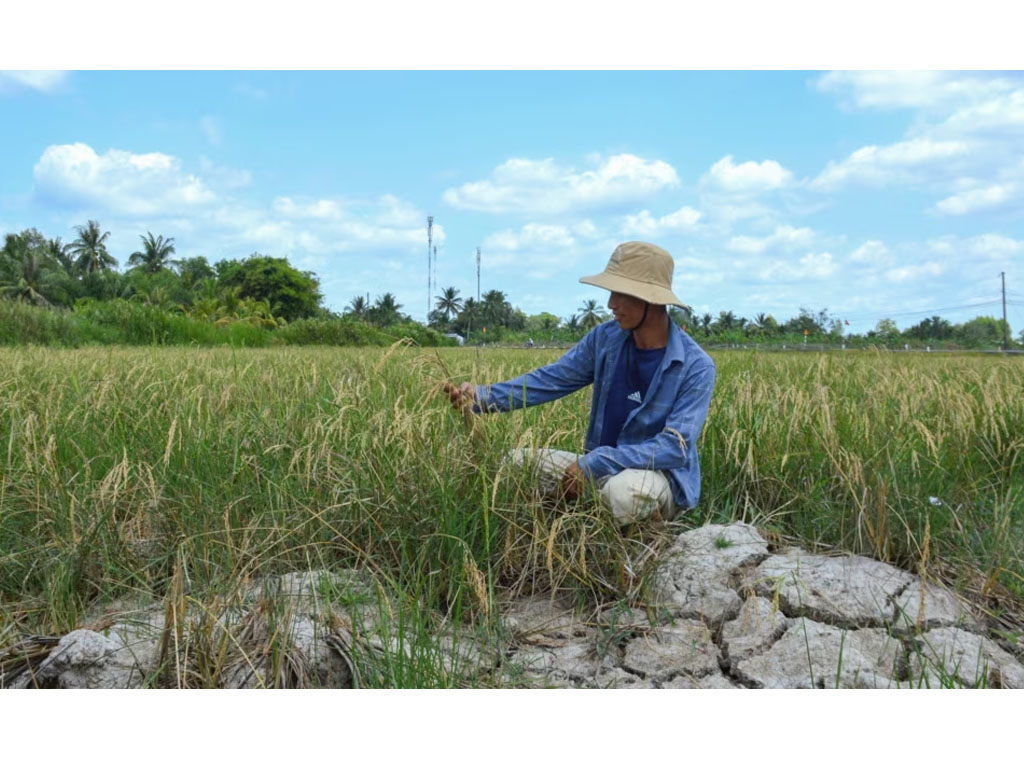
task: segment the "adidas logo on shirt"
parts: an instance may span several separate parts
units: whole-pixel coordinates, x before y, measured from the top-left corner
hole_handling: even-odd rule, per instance
[[[638,403],[642,402],[641,396],[639,390],[627,396],[627,400]]]

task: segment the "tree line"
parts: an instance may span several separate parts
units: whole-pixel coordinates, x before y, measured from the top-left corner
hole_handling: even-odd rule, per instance
[[[418,326],[403,310],[393,293],[388,291],[371,302],[368,294],[355,296],[340,315],[325,309],[317,275],[294,268],[287,260],[255,252],[243,259],[224,259],[212,264],[202,255],[177,259],[174,239],[150,232],[139,236],[140,248],[128,255],[126,271],[118,272],[118,260],[108,251],[109,236],[97,221],[74,227],[76,237],[67,243],[32,229],[5,234],[0,254],[0,298],[51,309],[86,309],[96,303],[126,302],[220,326],[234,323],[275,330],[300,320],[329,322],[336,319],[387,331],[405,327],[414,336]],[[800,308],[798,314],[782,322],[766,312],[747,318],[728,310],[698,314],[671,306],[670,317],[699,341],[709,344],[796,344],[804,342],[897,345],[908,343],[974,348],[1000,345],[1003,337],[1003,321],[982,315],[959,325],[935,315],[902,330],[890,319],[883,319],[867,334],[848,334],[844,322],[824,309]],[[511,304],[506,292],[492,288],[477,298],[463,298],[454,286],[443,288],[427,321],[426,328],[439,334],[456,334],[472,343],[508,342],[573,343],[609,317],[597,300],[586,300],[574,313],[564,318],[548,312],[529,315]],[[321,325],[311,339],[351,338]]]
[[[118,260],[108,251],[109,231],[103,231],[97,220],[75,228],[77,238],[65,244],[61,238],[48,238],[34,228],[5,235],[0,255],[0,296],[43,307],[70,308],[98,301],[130,301],[214,323],[243,322],[273,328],[303,318],[322,314],[320,284],[314,273],[298,271],[285,259],[254,253],[244,259],[224,259],[211,265],[204,256],[175,259],[174,239],[148,232],[140,237],[140,248],[128,256],[128,270],[117,272]]]
[[[938,347],[947,346],[974,348],[1000,345],[1003,338],[1003,321],[982,315],[959,325],[936,315],[902,330],[889,318],[881,319],[874,329],[860,335],[846,332],[847,322],[828,312],[827,308],[816,310],[801,306],[796,315],[781,322],[769,313],[758,313],[748,319],[729,310],[699,314],[675,307],[669,307],[670,318],[695,338],[710,344],[800,344],[804,342],[897,345],[908,343],[930,343]],[[548,312],[528,315],[511,305],[505,293],[499,290],[486,291],[479,301],[471,297],[463,299],[456,287],[446,287],[435,299],[435,308],[430,313],[428,325],[444,333],[454,333],[474,341],[523,341],[528,338],[538,341],[573,342],[594,327],[610,317],[595,299],[587,300],[572,314],[563,318]],[[373,318],[381,309],[379,304],[371,305],[357,295],[345,310],[351,316]],[[1022,328],[1019,342],[1024,345],[1024,332]]]

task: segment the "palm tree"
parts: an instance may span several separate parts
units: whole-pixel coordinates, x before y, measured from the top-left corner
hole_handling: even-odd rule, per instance
[[[442,295],[437,297],[436,309],[444,314],[445,320],[448,321],[453,316],[457,316],[463,307],[463,301],[458,297],[459,291],[453,287],[443,288]]]
[[[116,265],[117,261],[109,253],[106,246],[106,241],[110,234],[104,231],[101,235],[99,223],[93,220],[89,220],[87,225],[76,227],[79,236],[71,245],[71,252],[76,256],[75,268],[84,275],[108,269]]]
[[[350,314],[357,319],[362,319],[364,316],[368,308],[368,303],[366,298],[361,295],[356,295],[350,302],[346,310],[346,313]]]
[[[386,292],[383,296],[379,296],[373,306],[366,312],[373,322],[382,327],[394,324],[400,319],[399,311],[402,305],[398,304],[395,297],[390,292]]]
[[[145,250],[133,252],[129,258],[129,264],[133,266],[142,266],[145,272],[154,273],[161,271],[167,265],[170,255],[175,253],[174,238],[165,239],[162,235],[155,237],[148,230],[146,236],[140,236]]]
[[[63,243],[60,237],[46,240],[46,250],[49,256],[71,277],[74,273],[74,260],[71,254],[71,250],[70,245]]]
[[[710,330],[713,319],[713,317],[710,313],[706,313],[701,316],[700,320],[700,324],[706,336],[710,336]]]
[[[8,234],[5,239],[4,247],[0,253],[0,296],[43,306],[51,306],[51,299],[45,294],[52,293],[57,275],[47,263],[47,256],[45,252],[41,254],[32,245],[29,239],[23,235]]]
[[[503,291],[497,290],[490,290],[483,295],[481,309],[483,322],[494,327],[503,326],[508,325],[508,320],[511,313],[511,307]]]
[[[717,325],[723,330],[730,330],[736,325],[736,317],[732,311],[720,311],[717,321]]]
[[[462,309],[457,316],[453,325],[456,330],[460,333],[467,336],[474,328],[478,330],[483,325],[481,315],[482,315],[481,306],[474,298],[470,297],[464,300]]]
[[[589,330],[604,321],[599,310],[597,301],[593,299],[587,299],[579,309],[581,314],[580,323],[585,330]]]

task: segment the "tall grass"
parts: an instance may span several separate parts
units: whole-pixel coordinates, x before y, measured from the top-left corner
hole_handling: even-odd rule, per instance
[[[0,634],[66,632],[96,603],[116,598],[159,599],[186,588],[197,602],[234,593],[252,577],[297,570],[359,568],[400,598],[404,616],[490,627],[497,598],[509,592],[558,587],[590,606],[641,591],[660,539],[654,528],[619,532],[592,498],[570,506],[540,503],[502,459],[512,448],[534,445],[581,451],[588,416],[589,390],[548,406],[464,423],[438,392],[441,379],[496,381],[555,358],[556,352],[433,350],[397,345],[388,350],[297,347],[270,349],[92,348],[80,350],[0,349]],[[965,582],[1024,595],[1024,374],[1020,361],[978,357],[934,358],[851,352],[820,356],[719,352],[717,387],[700,447],[704,487],[702,503],[682,524],[741,519],[814,545],[838,546],[917,569],[923,560],[941,561]],[[409,681],[416,670],[394,668],[380,679]]]
[[[344,318],[301,319],[279,328],[262,327],[257,321],[242,320],[210,322],[158,307],[121,299],[106,301],[82,301],[74,311],[33,306],[9,300],[0,300],[0,346],[37,345],[75,348],[88,345],[197,346],[215,346],[256,347],[292,345],[388,346],[399,339],[409,337],[422,346],[450,346],[455,343],[435,331],[414,323],[404,323],[382,328],[376,328]]]

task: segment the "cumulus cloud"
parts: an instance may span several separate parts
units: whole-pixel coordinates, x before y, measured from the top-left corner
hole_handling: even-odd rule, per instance
[[[702,184],[712,189],[734,195],[755,195],[765,192],[782,188],[790,183],[793,177],[792,173],[775,160],[765,160],[761,162],[750,161],[734,164],[732,155],[727,155],[714,164],[702,180]]]
[[[770,249],[781,248],[806,247],[814,237],[813,230],[804,227],[798,228],[788,225],[779,225],[772,234],[761,238],[749,236],[734,236],[727,242],[727,248],[735,252],[753,254],[758,254]]]
[[[670,232],[693,231],[702,217],[700,212],[688,206],[684,206],[678,210],[660,217],[655,217],[646,209],[636,214],[630,214],[626,216],[621,228],[621,234],[651,237]]]
[[[1001,77],[993,78],[968,73],[926,71],[834,71],[821,76],[814,84],[819,91],[838,95],[847,108],[925,108],[987,97],[1014,88],[1011,80]]]
[[[288,257],[304,269],[312,269],[326,279],[338,281],[338,258],[345,254],[360,254],[369,273],[386,268],[382,259],[414,259],[417,268],[426,244],[426,217],[405,201],[389,194],[372,200],[297,198],[280,195],[265,205],[251,203],[223,202],[204,211],[203,225],[209,239],[223,252],[250,252],[254,250]],[[446,240],[445,228],[436,221],[433,231],[433,242],[441,248]],[[398,282],[406,281],[413,262],[396,268],[404,274],[391,276]],[[357,273],[346,271],[347,278],[354,278]],[[367,285],[382,281],[378,275]]]
[[[492,234],[485,239],[484,244],[488,249],[496,249],[508,251],[520,251],[528,248],[545,247],[565,247],[573,245],[575,241],[568,228],[564,226],[531,223],[524,226],[519,231],[505,230]]]
[[[933,277],[943,275],[947,268],[940,262],[934,261],[930,261],[920,264],[903,266],[890,269],[885,272],[885,276],[888,281],[895,283],[900,283],[912,280],[918,280],[927,277]]]
[[[67,71],[47,70],[42,71],[26,70],[0,70],[0,93],[30,90],[47,93],[54,90],[64,83],[68,75]]]
[[[760,278],[767,281],[784,281],[828,278],[837,271],[838,265],[831,254],[826,251],[821,253],[808,253],[795,262],[776,260],[760,271]]]
[[[868,240],[852,252],[850,258],[852,262],[857,263],[876,265],[883,263],[889,258],[889,251],[883,242],[875,240]]]
[[[132,215],[169,214],[211,204],[217,197],[199,177],[184,172],[178,158],[158,152],[139,154],[113,149],[101,155],[85,143],[53,145],[46,148],[34,168],[35,194],[42,199],[71,208],[93,208]]]
[[[444,201],[455,208],[496,213],[534,213],[551,214],[644,200],[665,189],[677,187],[680,179],[672,166],[660,160],[649,161],[631,154],[621,154],[604,159],[597,157],[591,159],[592,168],[583,171],[557,165],[553,159],[534,160],[521,158],[509,159],[493,171],[490,178],[447,189],[443,196]]]
[[[1002,235],[991,233],[986,233],[966,240],[966,245],[971,254],[993,258],[1000,258],[1017,255],[1024,252],[1024,241],[1016,240]]]
[[[960,216],[1003,209],[1022,203],[1020,135],[1024,127],[1024,80],[1019,73],[951,72],[830,72],[813,83],[818,90],[838,95],[843,106],[853,109],[912,109],[912,120],[908,125],[904,139],[889,145],[863,147],[843,160],[830,162],[809,185],[814,191],[831,191],[853,183],[881,186],[886,184],[919,185],[940,193],[930,212],[941,215]]]
[[[1012,200],[1017,196],[1018,186],[1013,183],[1006,183],[977,188],[953,195],[938,202],[935,207],[938,212],[947,215],[963,215],[982,210],[997,208]]]
[[[948,161],[968,152],[968,144],[961,141],[936,141],[924,138],[909,140],[882,147],[871,145],[858,149],[843,161],[829,163],[819,176],[811,183],[814,188],[834,188],[850,182],[857,182],[874,185],[883,185],[893,181],[906,182],[926,177],[928,173],[943,169]]]
[[[1007,131],[1017,137],[1024,124],[1024,87],[1016,90],[973,103],[955,110],[936,130],[960,135],[967,134],[999,134]]]

